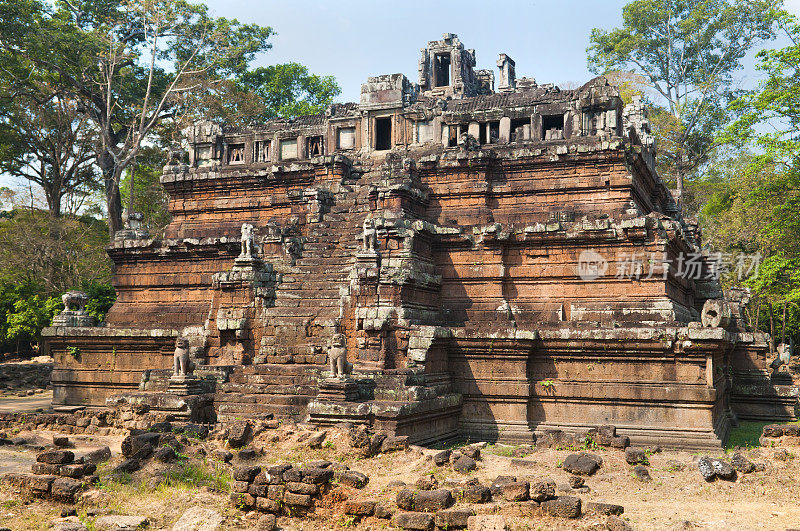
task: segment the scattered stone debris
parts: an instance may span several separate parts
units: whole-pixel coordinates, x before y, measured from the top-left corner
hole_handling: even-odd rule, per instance
[[[644,448],[636,447],[629,447],[625,449],[625,459],[627,463],[633,465],[640,464],[645,465],[649,464],[647,453]]]
[[[713,481],[717,478],[728,481],[735,481],[737,476],[735,467],[728,462],[722,459],[714,459],[707,457],[702,457],[697,461],[698,470],[705,481]]]
[[[731,458],[731,464],[735,470],[741,473],[747,474],[752,473],[756,471],[756,466],[753,462],[748,459],[740,452],[735,452]]]
[[[601,466],[603,462],[602,458],[594,454],[583,452],[575,454],[571,454],[565,458],[562,467],[565,471],[578,475],[587,476],[593,475]]]
[[[636,465],[633,469],[633,474],[637,479],[641,481],[648,482],[652,480],[648,469],[643,465]]]

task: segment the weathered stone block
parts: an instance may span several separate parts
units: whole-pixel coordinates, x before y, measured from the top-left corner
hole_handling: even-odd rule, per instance
[[[359,516],[370,516],[374,514],[376,503],[374,500],[347,500],[344,504],[344,513],[348,515]]]
[[[517,502],[524,501],[529,499],[529,490],[530,484],[526,481],[520,481],[503,485],[503,497],[506,501]]]
[[[50,491],[51,495],[55,500],[67,503],[74,503],[76,495],[82,486],[82,482],[71,478],[62,477],[57,479],[52,483]]]
[[[542,502],[548,499],[555,497],[556,489],[556,485],[554,481],[550,480],[546,480],[542,481],[537,481],[530,486],[530,498],[537,502]]]
[[[233,473],[234,480],[239,481],[244,481],[250,484],[261,471],[261,468],[258,466],[243,466],[235,469]]]
[[[43,452],[37,455],[36,460],[37,462],[51,464],[68,464],[74,462],[74,452],[67,450],[55,450],[51,451]]]
[[[401,512],[394,515],[393,520],[394,524],[401,529],[413,531],[432,531],[434,528],[434,517],[428,514],[417,512]]]
[[[593,454],[582,452],[577,454],[571,454],[565,458],[562,467],[566,471],[578,475],[591,476],[599,469],[602,464],[602,458]]]
[[[468,527],[468,518],[473,515],[473,511],[466,509],[459,509],[456,508],[439,511],[435,514],[434,522],[436,527],[444,529],[460,529]]]
[[[567,518],[576,518],[580,516],[581,512],[581,501],[579,497],[565,496],[559,496],[553,499],[547,500],[541,503],[541,507],[544,512],[552,516]]]
[[[284,503],[290,506],[293,506],[307,508],[313,504],[313,500],[310,495],[291,493],[293,492],[286,492],[284,495]]]
[[[585,502],[582,506],[584,514],[607,515],[617,515],[623,514],[624,508],[619,505],[597,502]]]
[[[356,471],[348,470],[338,470],[333,473],[333,480],[341,484],[351,487],[360,489],[367,485],[369,478],[364,474]]]

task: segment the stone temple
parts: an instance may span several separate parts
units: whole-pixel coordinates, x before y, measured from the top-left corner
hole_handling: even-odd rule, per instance
[[[94,327],[73,304],[43,335],[56,364],[53,374],[54,405],[95,407],[134,402],[188,421],[221,423],[244,418],[290,417],[322,426],[340,422],[364,423],[421,444],[456,438],[527,443],[555,429],[567,433],[610,424],[637,444],[657,443],[686,448],[719,447],[740,419],[793,420],[797,390],[767,371],[768,336],[747,330],[744,317],[745,292],[723,294],[709,259],[701,256],[699,228],[683,219],[677,203],[654,168],[655,148],[642,103],[624,104],[617,89],[600,76],[571,91],[516,75],[514,60],[500,53],[497,72],[476,69],[476,54],[451,33],[421,50],[418,84],[399,73],[368,78],[357,103],[334,104],[318,115],[272,120],[248,130],[201,122],[186,132],[187,157],[178,150],[162,174],[172,220],[161,239],[153,239],[138,226],[134,214],[109,247],[118,298],[104,323]],[[686,272],[685,256],[693,256],[694,276]]]

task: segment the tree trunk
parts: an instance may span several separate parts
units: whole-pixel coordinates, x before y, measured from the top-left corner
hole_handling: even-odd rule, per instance
[[[50,190],[46,190],[46,194],[48,206],[49,211],[52,217],[57,218],[61,216],[61,210],[62,194],[60,190],[59,191],[55,185]]]
[[[122,229],[122,207],[119,186],[119,176],[115,162],[112,156],[106,152],[101,155],[98,159],[98,163],[102,171],[108,216],[108,226],[110,239],[113,240],[116,232]]]
[[[774,341],[775,335],[774,329],[773,308],[772,303],[768,301],[769,319],[770,333],[769,352],[771,356],[775,351],[775,339]]]

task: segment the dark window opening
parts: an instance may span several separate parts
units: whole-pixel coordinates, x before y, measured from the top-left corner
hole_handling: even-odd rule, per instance
[[[500,127],[499,125],[499,121],[489,122],[489,143],[493,144],[499,142],[499,131]]]
[[[486,124],[480,124],[479,131],[479,143],[482,145],[487,143],[487,133],[488,125]]]
[[[550,116],[542,116],[542,140],[548,140],[563,139],[564,119],[564,115],[554,115]]]
[[[385,118],[375,118],[375,150],[387,150],[391,149],[392,125],[390,116]]]
[[[530,127],[530,118],[524,118],[522,119],[512,119],[510,128],[511,130],[511,142],[521,142],[526,139],[525,130],[525,126],[528,126],[528,132]],[[529,133],[527,136],[530,137]]]
[[[434,57],[434,86],[438,87],[449,86],[450,84],[450,68],[451,60],[449,52],[444,54],[436,54]]]
[[[458,143],[459,130],[459,126],[455,125],[450,125],[448,128],[448,147],[457,147]]]
[[[314,136],[306,138],[306,158],[310,158],[323,155],[323,136]]]
[[[241,164],[245,162],[244,155],[245,148],[245,144],[231,144],[228,148],[228,164]]]

